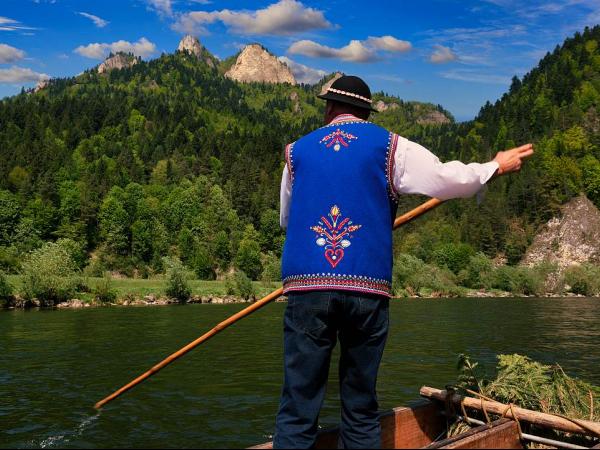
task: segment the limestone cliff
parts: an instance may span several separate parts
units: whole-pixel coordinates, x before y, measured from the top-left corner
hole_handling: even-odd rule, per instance
[[[418,119],[417,123],[421,125],[434,125],[447,124],[451,122],[450,118],[449,118],[444,114],[439,111],[435,110],[426,114],[425,116]]]
[[[343,76],[344,74],[340,72],[336,72],[336,73],[330,76],[330,77],[323,85],[320,92],[320,95],[324,95],[334,82]]]
[[[97,69],[98,73],[104,73],[108,72],[112,70],[119,69],[128,68],[140,62],[140,58],[130,54],[120,52],[109,56],[104,62],[99,65]]]
[[[37,83],[33,90],[36,93],[46,88],[50,83],[49,79],[44,79],[46,80],[42,80]]]
[[[386,103],[382,100],[380,100],[375,103],[374,107],[377,111],[382,112],[389,110],[399,109],[399,104],[393,102],[389,103]]]
[[[246,83],[250,82],[279,83],[287,83],[295,85],[296,81],[289,67],[279,60],[260,45],[256,44],[252,44],[245,47],[238,56],[234,64],[225,74],[225,76],[237,81]]]
[[[553,218],[546,224],[535,238],[522,261],[522,264],[530,266],[537,264],[543,261],[549,261],[557,264],[561,270],[572,265],[588,262],[600,263],[600,212],[592,202],[582,195],[571,200],[561,208],[561,216]]]
[[[213,56],[202,46],[197,38],[191,35],[187,35],[183,37],[178,46],[177,51],[187,53],[192,55],[204,62],[211,68],[215,68],[217,62],[214,56]]]

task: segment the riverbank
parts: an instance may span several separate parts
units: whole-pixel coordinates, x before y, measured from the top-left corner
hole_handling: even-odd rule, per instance
[[[163,306],[187,304],[210,305],[236,304],[253,303],[279,287],[278,285],[274,284],[268,289],[263,286],[264,294],[246,299],[236,295],[194,294],[186,302],[181,302],[177,299],[154,293],[141,296],[134,293],[128,293],[118,298],[113,302],[102,302],[84,295],[83,298],[74,298],[43,309],[72,309],[106,307],[140,307]],[[546,298],[550,299],[573,298],[591,298],[579,294],[569,293],[562,294],[550,293],[542,295],[520,295],[503,291],[481,291],[474,290],[465,293],[463,297],[496,299],[501,298]],[[3,307],[6,309],[19,309],[42,308],[37,300],[28,300],[18,295],[13,297],[11,301]],[[451,300],[459,297],[446,295],[434,292],[426,296],[415,295],[391,298],[399,301],[410,299],[437,300]],[[276,302],[284,302],[288,299],[283,296]]]
[[[167,280],[163,278],[140,279],[120,277],[111,278],[109,290],[114,293],[114,301],[99,301],[93,292],[107,280],[103,278],[88,277],[81,279],[79,288],[71,300],[56,303],[52,308],[75,308],[117,306],[162,306],[182,303],[178,299],[167,296],[165,292],[167,288]],[[264,296],[280,287],[280,283],[252,282],[253,296],[245,298],[233,292],[230,284],[226,281],[187,280],[191,291],[189,298],[184,303],[199,304],[219,304],[250,303]],[[6,277],[14,293],[6,303],[5,307],[12,308],[25,308],[40,307],[40,302],[34,299],[29,301],[23,294],[22,277],[17,275],[11,275]]]

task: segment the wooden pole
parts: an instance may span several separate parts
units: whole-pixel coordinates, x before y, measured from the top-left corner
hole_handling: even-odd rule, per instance
[[[159,371],[166,366],[173,362],[226,328],[230,326],[280,297],[283,293],[283,288],[279,288],[253,304],[221,322],[208,332],[171,355],[147,371],[113,393],[95,404],[94,408],[99,409],[106,404],[124,393]],[[430,200],[396,219],[393,226],[394,229],[418,217],[441,204],[443,201],[436,199],[430,199]]]
[[[457,405],[463,403],[465,407],[481,411],[485,408],[487,412],[530,423],[545,428],[549,428],[565,432],[576,433],[594,436],[600,436],[600,423],[581,419],[571,419],[556,415],[529,410],[515,406],[511,408],[510,406],[499,402],[473,398],[454,394],[450,400]],[[448,392],[430,387],[424,386],[420,389],[420,396],[445,402],[448,396]]]

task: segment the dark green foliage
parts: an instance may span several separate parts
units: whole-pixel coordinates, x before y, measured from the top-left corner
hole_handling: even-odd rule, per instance
[[[475,289],[488,289],[492,288],[494,268],[493,262],[483,253],[480,253],[470,256],[468,264],[463,272],[461,272],[460,277],[465,286]]]
[[[168,297],[177,299],[181,303],[185,303],[191,295],[191,288],[187,280],[187,272],[185,267],[180,260],[172,258],[163,258],[164,265],[166,269],[167,286],[165,292]]]
[[[436,296],[445,295],[456,296],[463,293],[462,289],[456,286],[454,276],[451,272],[446,269],[442,269],[436,266],[427,264],[421,260],[413,256],[405,254],[400,254],[397,259],[394,268],[393,278],[395,293],[396,296],[414,295],[418,294],[422,296]]]
[[[244,299],[248,300],[249,299],[255,297],[256,293],[255,289],[250,278],[242,271],[237,271],[234,276],[236,294],[237,294]]]
[[[76,290],[79,281],[77,270],[77,265],[70,253],[72,247],[65,241],[54,243],[50,242],[46,243],[40,248],[33,251],[26,257],[23,263],[22,275],[24,294],[28,300],[37,299],[42,306],[53,306],[58,303],[71,299]]]
[[[525,267],[500,266],[493,271],[491,287],[493,288],[518,294],[531,295],[538,295],[543,293],[544,287],[544,279],[538,271]]]
[[[245,230],[243,237],[240,243],[236,259],[236,267],[253,279],[257,279],[260,275],[262,271],[261,255],[259,243],[257,242],[259,238],[258,234],[254,229],[252,225],[248,225]]]
[[[600,294],[600,269],[595,266],[585,264],[578,266],[573,266],[566,269],[563,275],[563,283],[566,285],[564,290],[577,294],[589,296],[592,296]]]
[[[262,281],[267,282],[281,281],[281,261],[279,257],[272,253],[267,253],[269,254],[264,255],[262,261],[263,271],[260,277]]]
[[[195,246],[195,252],[191,262],[191,266],[195,273],[199,279],[208,280],[214,279],[214,263],[210,253],[208,249],[205,245],[199,244]]]
[[[92,290],[92,292],[95,301],[102,303],[114,303],[117,298],[117,291],[113,288],[112,284],[112,280],[108,272],[101,280],[97,282],[97,283]]]
[[[438,246],[433,252],[433,260],[438,267],[446,267],[456,274],[465,269],[469,263],[470,257],[474,255],[475,252],[470,245],[462,243],[448,243]]]
[[[13,289],[12,287],[6,278],[5,274],[0,270],[0,308],[4,308],[4,307],[8,306],[12,298],[13,293]]]
[[[0,191],[0,245],[9,245],[12,243],[14,231],[18,223],[20,217],[19,204],[17,197],[8,191]]]

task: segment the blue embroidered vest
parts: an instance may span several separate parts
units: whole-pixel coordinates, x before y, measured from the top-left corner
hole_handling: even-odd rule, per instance
[[[286,147],[286,161],[292,184],[292,192],[287,232],[282,261],[282,278],[285,292],[315,290],[337,290],[354,291],[390,296],[392,273],[392,227],[397,207],[397,200],[391,177],[393,170],[393,152],[398,136],[376,125],[348,116],[344,116],[296,141]]]

